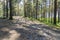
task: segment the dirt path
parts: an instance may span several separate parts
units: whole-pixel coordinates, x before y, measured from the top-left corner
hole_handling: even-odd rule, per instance
[[[0,20],[0,40],[60,40],[60,30],[55,29],[47,26],[41,23],[35,22],[37,21],[31,21],[22,17],[14,17],[15,19],[11,21],[12,20],[3,19],[5,20],[1,19]]]

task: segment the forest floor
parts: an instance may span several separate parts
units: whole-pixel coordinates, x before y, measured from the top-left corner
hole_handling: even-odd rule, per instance
[[[55,29],[57,28],[50,27],[44,24],[37,21],[32,21],[23,17],[22,17],[16,16],[18,17],[14,17],[14,20],[2,19],[0,19],[0,40],[60,40],[60,29]]]

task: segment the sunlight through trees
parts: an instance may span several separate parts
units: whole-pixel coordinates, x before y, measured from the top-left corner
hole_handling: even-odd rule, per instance
[[[54,25],[59,24],[60,24],[60,1],[58,0],[0,0],[0,18],[2,18],[13,19],[13,16],[24,16],[25,17],[34,18],[40,21],[51,24],[56,24]]]

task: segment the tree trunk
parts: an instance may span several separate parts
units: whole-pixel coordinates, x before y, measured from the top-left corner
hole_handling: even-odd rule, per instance
[[[25,3],[25,0],[24,1],[24,17],[28,17],[26,15]]]
[[[8,0],[6,0],[6,18],[8,18]]]
[[[57,0],[55,0],[54,3],[54,23],[56,26],[56,19],[57,7]]]
[[[10,4],[10,18],[8,19],[12,20],[13,19],[12,14],[12,0],[9,0]]]
[[[38,9],[38,0],[36,0],[36,18],[37,20]]]

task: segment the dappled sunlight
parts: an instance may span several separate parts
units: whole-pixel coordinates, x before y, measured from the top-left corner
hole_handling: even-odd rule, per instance
[[[5,22],[7,25],[5,25],[6,27],[3,27],[1,28],[1,32],[2,33],[0,37],[1,38],[1,40],[4,40],[5,39],[5,40],[12,40],[13,39],[13,40],[50,40],[50,39],[52,40],[55,39],[56,36],[54,34],[52,31],[54,31],[50,29],[48,30],[49,27],[47,29],[42,27],[47,27],[46,25],[42,24],[33,23],[34,21],[33,22],[32,21],[24,18],[23,18],[21,16],[22,20],[19,18],[17,19],[16,20],[14,19],[14,20],[8,20],[8,22],[5,21]],[[24,22],[22,20],[24,20],[24,19],[27,21],[27,22],[24,21]],[[31,23],[31,24],[28,24],[28,23]],[[2,21],[3,24],[4,22]],[[45,31],[44,29],[46,29]],[[4,37],[3,39],[2,37]],[[17,22],[17,21],[19,21]],[[29,22],[27,23],[27,22]],[[5,33],[5,32],[7,32]],[[4,34],[6,34],[4,35]],[[51,31],[50,30],[51,30]],[[51,32],[52,32],[52,33]],[[53,33],[53,34],[52,33]],[[3,36],[2,36],[3,35]],[[52,38],[53,37],[53,38]]]
[[[58,0],[0,0],[0,40],[60,40],[60,1]]]

